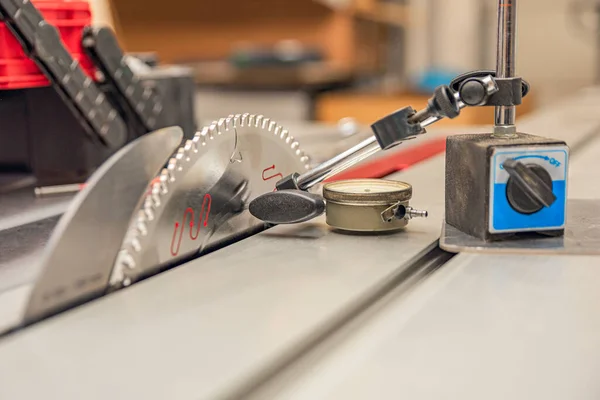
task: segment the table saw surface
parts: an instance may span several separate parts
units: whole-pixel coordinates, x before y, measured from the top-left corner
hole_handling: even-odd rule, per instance
[[[370,236],[342,235],[329,230],[322,218],[302,225],[276,227],[122,290],[0,338],[0,398],[27,398],[93,399],[118,398],[170,399],[231,398],[250,396],[257,398],[424,398],[597,398],[600,387],[593,378],[600,354],[599,295],[595,289],[595,279],[600,279],[600,258],[574,256],[446,255],[437,248],[443,216],[444,159],[443,154],[390,177],[410,182],[414,188],[413,205],[429,211],[429,219],[413,221],[405,232],[393,235]],[[518,124],[524,131],[566,140],[572,148],[570,197],[600,199],[600,188],[590,183],[599,177],[591,166],[600,150],[600,115],[593,110],[600,101],[600,90],[588,89],[559,105],[539,112]],[[442,260],[437,264],[420,268],[424,260]]]

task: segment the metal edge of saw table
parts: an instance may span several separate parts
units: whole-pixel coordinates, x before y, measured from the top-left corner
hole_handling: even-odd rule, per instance
[[[600,277],[600,256],[544,256],[459,254],[414,289],[408,296],[393,293],[342,329],[280,374],[252,390],[246,398],[333,399],[394,398],[398,396],[414,399],[449,398],[474,399],[538,398],[551,399],[596,399],[600,392],[595,372],[600,365],[600,320],[597,282]],[[600,199],[600,187],[591,188],[589,182],[597,181],[600,174],[590,167],[600,151],[600,135],[594,139],[576,140],[576,152],[571,164],[570,197]]]
[[[0,341],[0,375],[6,377],[6,383],[0,386],[0,396],[37,397],[48,392],[63,398],[75,397],[104,398],[118,392],[120,397],[170,398],[202,398],[228,395],[255,383],[263,374],[301,351],[308,337],[321,329],[370,289],[400,270],[439,237],[443,207],[443,157],[438,157],[393,177],[409,180],[415,187],[415,201],[433,211],[429,220],[420,221],[404,233],[390,236],[347,236],[330,233],[321,221],[294,227],[278,227],[115,294],[53,318]],[[591,127],[600,124],[600,120],[585,118],[583,123],[570,131],[574,140],[583,140]],[[26,385],[34,379],[37,385]]]
[[[363,236],[333,234],[322,221],[298,226],[281,226],[189,263],[123,291],[68,312],[0,340],[0,375],[4,376],[5,366],[14,371],[10,361],[27,362],[16,343],[43,334],[46,345],[29,347],[27,354],[35,359],[27,369],[39,376],[38,385],[28,387],[34,397],[51,386],[56,390],[62,390],[52,384],[66,374],[83,374],[80,379],[70,379],[69,393],[90,396],[86,389],[96,378],[90,371],[102,371],[106,389],[118,387],[122,394],[149,399],[162,398],[168,394],[194,393],[201,397],[214,397],[253,379],[256,374],[285,357],[290,350],[302,346],[306,337],[328,325],[329,321],[383,280],[387,279],[434,242],[439,234],[439,224],[434,220],[424,222],[399,235]],[[92,396],[104,397],[110,394],[99,388]],[[14,389],[2,384],[0,397]],[[154,346],[158,337],[169,345]],[[60,368],[47,368],[52,362],[60,364]],[[68,393],[54,393],[61,398],[68,398]],[[352,255],[344,256],[349,249],[356,249]],[[21,390],[20,396],[27,399],[27,394]],[[322,248],[325,239],[328,249]]]

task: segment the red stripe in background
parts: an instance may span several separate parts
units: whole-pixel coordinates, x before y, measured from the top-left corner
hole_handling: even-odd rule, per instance
[[[326,180],[325,182],[330,182],[349,179],[372,178],[382,178],[395,172],[406,169],[420,162],[430,158],[445,151],[446,143],[446,137],[426,141],[419,145],[396,151],[389,155],[380,157],[375,160],[354,167],[340,173]]]

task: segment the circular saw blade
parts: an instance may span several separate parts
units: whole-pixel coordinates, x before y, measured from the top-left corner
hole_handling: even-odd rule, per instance
[[[275,190],[275,185],[278,180],[294,172],[303,172],[309,168],[309,159],[299,147],[298,143],[283,127],[263,116],[244,114],[223,118],[204,128],[179,148],[166,167],[150,186],[137,214],[133,219],[114,266],[110,282],[112,289],[128,285],[137,280],[199,253],[265,228],[264,223],[251,216],[247,209],[248,202],[261,194]]]

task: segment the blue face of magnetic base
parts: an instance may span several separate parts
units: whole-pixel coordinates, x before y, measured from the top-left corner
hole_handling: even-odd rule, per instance
[[[510,205],[506,196],[506,184],[494,184],[493,228],[497,231],[504,230],[533,230],[537,228],[542,229],[554,228],[559,229],[563,227],[565,223],[566,187],[566,183],[563,179],[562,181],[553,181],[553,192],[557,199],[550,207],[545,207],[541,210],[532,214],[522,214],[515,211]]]
[[[548,162],[546,168],[560,170],[561,179],[553,180],[553,192],[557,200],[549,207],[545,207],[534,214],[522,214],[514,210],[509,203],[506,193],[507,182],[495,182],[495,172],[492,178],[494,181],[491,213],[492,211],[491,227],[490,231],[494,233],[560,229],[564,228],[566,219],[567,185],[566,181],[568,161],[568,152],[561,149],[547,147],[536,150],[529,149],[522,151],[515,150],[498,152],[493,157],[493,165],[497,165],[496,156],[509,154],[517,159],[525,160],[530,159],[540,159],[542,163]]]

